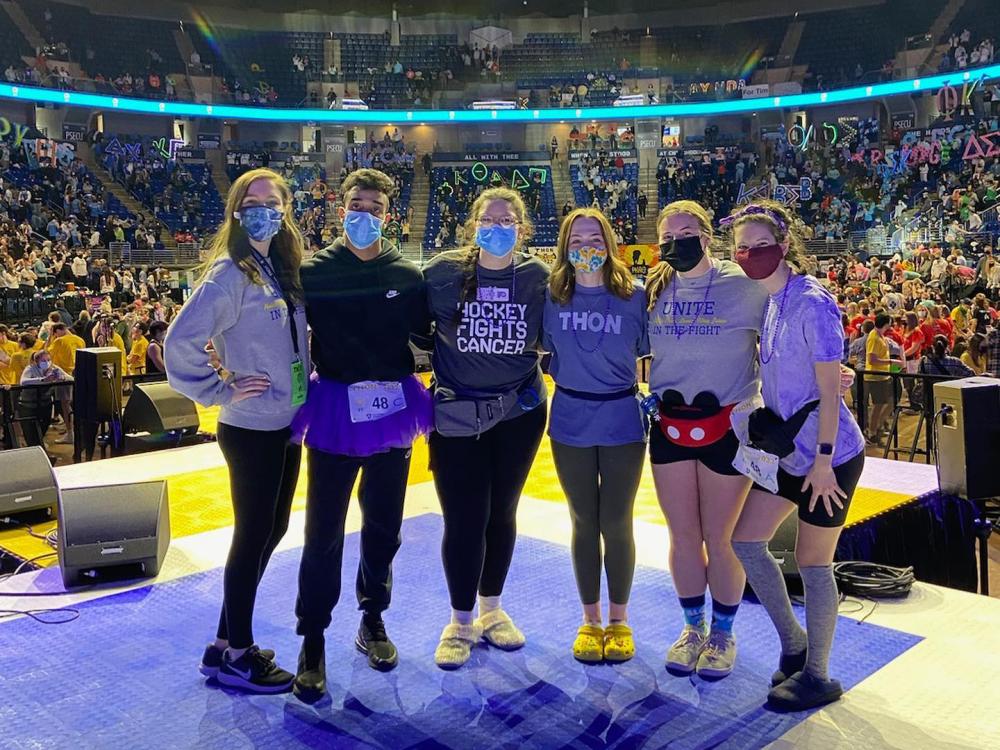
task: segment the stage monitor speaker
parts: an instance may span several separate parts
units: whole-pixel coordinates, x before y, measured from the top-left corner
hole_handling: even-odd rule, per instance
[[[197,434],[200,424],[199,417],[193,401],[175,391],[165,382],[137,383],[131,394],[122,418],[123,429],[125,433],[147,432],[153,434],[175,431],[181,431],[187,435]]]
[[[169,506],[166,481],[149,482],[68,489],[61,491],[59,506],[58,556],[64,584],[68,588],[81,583],[85,577],[92,577],[102,568],[129,565],[139,566],[145,576],[155,576],[159,571],[170,542]]]
[[[120,415],[122,400],[122,356],[121,351],[113,347],[87,348],[77,350],[74,368],[74,411],[76,418],[94,422],[107,420]]]
[[[44,449],[39,446],[0,451],[0,515],[48,508],[55,509],[58,501],[58,489],[52,466]]]
[[[946,405],[951,410],[940,417],[937,432],[937,449],[941,488],[943,492],[969,499],[982,499],[1000,496],[1000,476],[996,464],[1000,454],[1000,380],[983,377],[972,377],[952,381],[936,382],[933,387],[936,412]]]

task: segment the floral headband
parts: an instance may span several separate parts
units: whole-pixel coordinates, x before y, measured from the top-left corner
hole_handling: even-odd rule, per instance
[[[746,216],[757,215],[763,215],[775,222],[782,233],[787,233],[788,229],[786,221],[776,212],[770,209],[756,205],[749,205],[744,208],[729,216],[724,218],[720,222],[720,226],[728,226],[737,220]]]

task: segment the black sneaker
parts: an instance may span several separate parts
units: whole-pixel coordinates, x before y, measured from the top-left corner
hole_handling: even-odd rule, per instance
[[[357,649],[367,655],[369,665],[374,669],[381,671],[390,671],[398,665],[398,651],[386,634],[385,627],[380,615],[369,615],[365,614],[362,618],[356,640]]]
[[[325,641],[322,635],[305,637],[298,658],[297,673],[294,680],[293,692],[295,696],[304,702],[311,704],[316,702],[326,693],[325,652]]]
[[[771,686],[775,687],[779,685],[789,677],[800,671],[804,670],[808,651],[804,650],[800,653],[787,655],[782,652],[779,662],[779,668],[772,675],[771,682]]]
[[[819,707],[838,700],[843,694],[842,686],[837,680],[817,678],[805,670],[795,673],[779,685],[771,689],[768,695],[767,707],[780,712],[797,712]]]
[[[252,646],[238,659],[233,660],[229,651],[225,653],[217,675],[218,681],[222,684],[249,692],[269,694],[287,692],[292,686],[294,676],[289,672],[278,667],[272,659],[266,658],[257,646]]]
[[[199,669],[200,673],[209,678],[215,678],[222,664],[223,655],[225,650],[217,647],[214,643],[210,643],[205,649]],[[261,649],[260,652],[262,656],[273,661],[275,654],[274,650],[266,649]]]

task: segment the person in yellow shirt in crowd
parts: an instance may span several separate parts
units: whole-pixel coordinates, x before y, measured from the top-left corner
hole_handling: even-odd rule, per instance
[[[0,324],[0,386],[7,385],[13,385],[19,382],[14,376],[14,372],[11,366],[11,357],[18,352],[18,344],[12,337],[10,330],[7,326]]]
[[[53,324],[51,335],[47,347],[51,355],[54,364],[68,374],[72,376],[75,366],[75,354],[78,349],[87,347],[85,341],[70,330],[63,323]]]
[[[86,347],[85,340],[70,331],[65,324],[60,322],[52,325],[50,337],[46,347],[51,357],[53,365],[72,377],[75,367],[75,355],[77,350]],[[57,389],[56,394],[67,430],[65,435],[58,439],[56,443],[73,443],[73,434],[72,415],[70,406],[71,396],[71,389],[61,387]]]
[[[139,321],[132,329],[132,344],[130,352],[128,356],[128,373],[132,375],[138,375],[145,374],[146,370],[146,359],[149,342],[147,337],[148,333],[148,327],[145,322]]]
[[[971,320],[971,307],[972,303],[971,299],[965,298],[956,307],[951,310],[950,317],[954,324],[956,333],[964,333],[969,327]]]
[[[21,334],[18,338],[18,349],[15,353],[11,355],[11,365],[16,379],[15,382],[20,383],[22,373],[30,363],[32,354],[40,348],[36,336],[29,332]]]
[[[875,327],[868,335],[866,342],[866,372],[888,373],[892,365],[903,365],[900,360],[891,359],[888,344],[885,335],[891,325],[891,317],[883,312],[875,316]],[[869,391],[873,405],[867,438],[873,443],[878,443],[879,434],[885,422],[893,402],[893,382],[888,375],[865,377],[865,386]]]

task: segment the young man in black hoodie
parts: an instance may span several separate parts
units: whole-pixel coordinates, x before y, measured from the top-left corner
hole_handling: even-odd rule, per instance
[[[345,517],[356,476],[361,471],[359,497],[362,514],[361,556],[355,589],[363,616],[355,643],[374,669],[386,671],[397,666],[397,650],[386,633],[381,614],[389,605],[392,585],[391,562],[398,549],[412,440],[429,431],[432,423],[430,395],[415,374],[409,337],[430,334],[423,273],[381,238],[381,227],[388,212],[393,180],[379,170],[361,169],[348,176],[342,184],[344,236],[302,264],[301,275],[308,320],[312,331],[311,354],[315,368],[307,401],[293,427],[293,439],[301,440],[308,449],[308,491],[304,547],[299,576],[297,631],[304,638],[293,692],[308,703],[319,699],[325,692],[324,633],[340,594]]]

